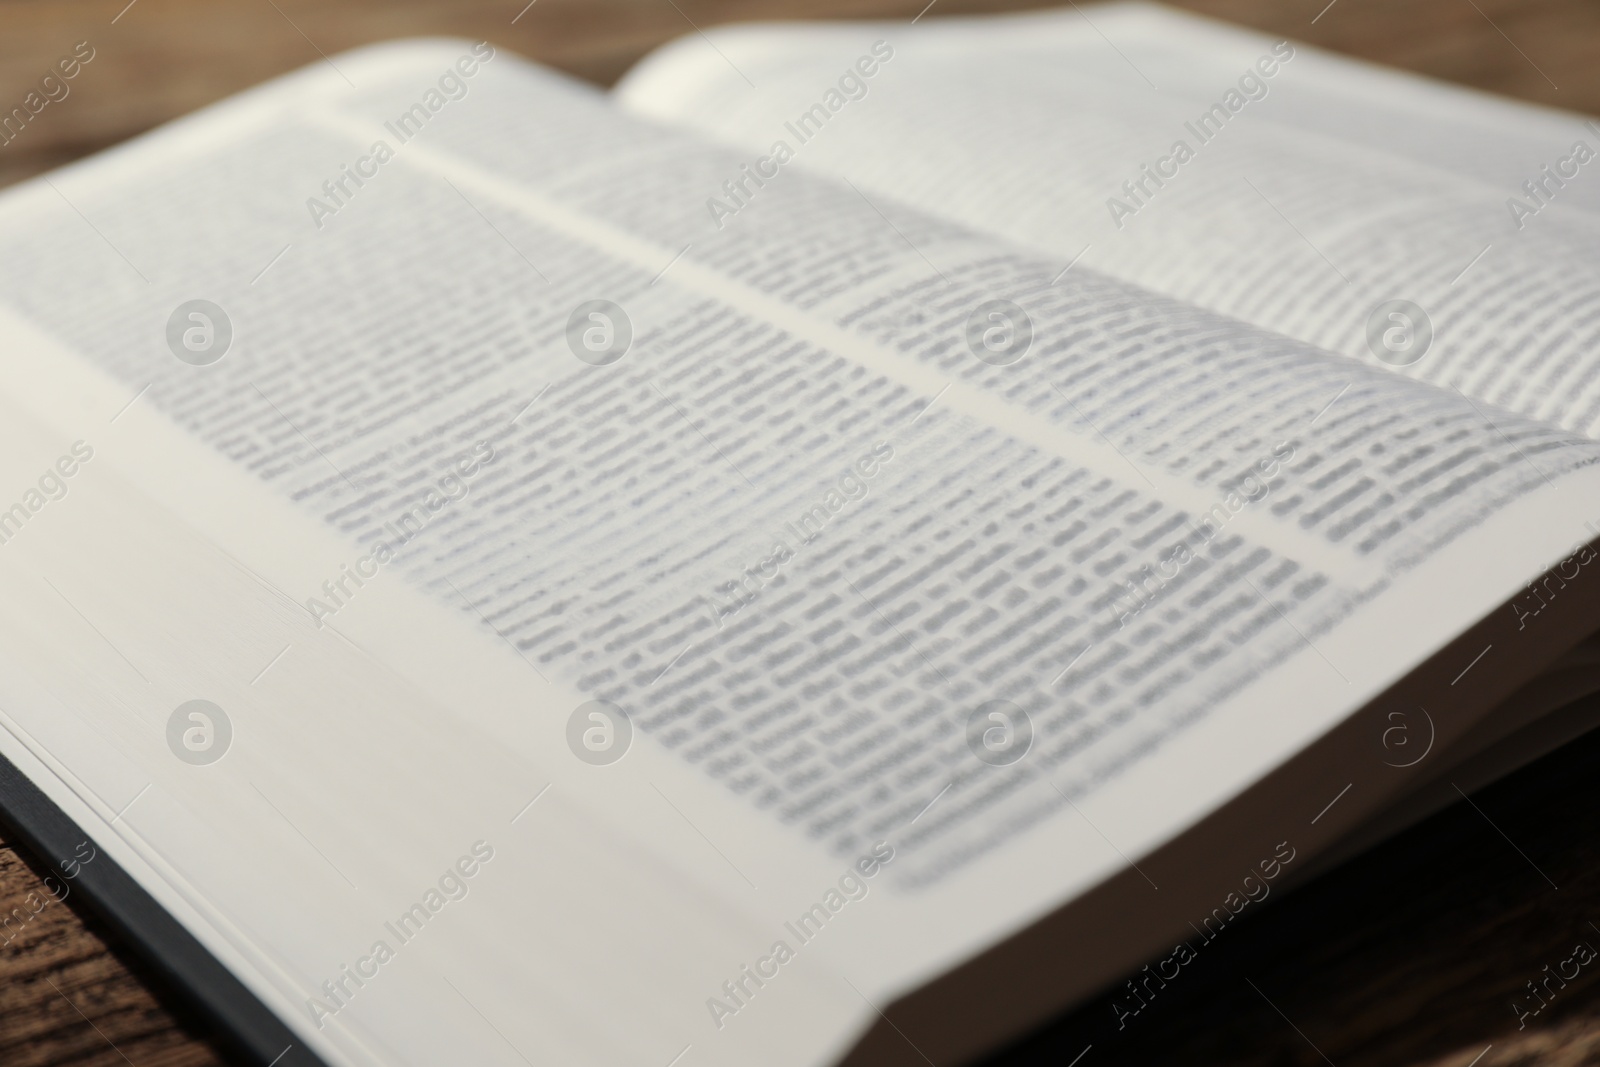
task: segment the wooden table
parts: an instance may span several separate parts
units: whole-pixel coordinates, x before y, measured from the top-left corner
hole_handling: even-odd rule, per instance
[[[1109,1001],[1094,1002],[996,1060],[996,1064],[1049,1063],[1065,1067],[1091,1043],[1080,1067],[1152,1063],[1446,1067],[1475,1067],[1567,1067],[1600,1062],[1600,963],[1587,967],[1521,1030],[1509,1001],[1581,941],[1600,946],[1600,739],[1586,738],[1431,821],[1244,922],[1121,1034],[1111,1027]],[[7,108],[75,42],[88,39],[97,52],[64,101],[0,153],[0,185],[9,183],[111,144],[256,82],[351,46],[404,35],[443,34],[484,38],[583,77],[610,84],[647,49],[687,31],[737,19],[816,17],[912,17],[927,0],[541,0],[516,17],[525,0],[353,0],[334,6],[303,0],[46,0],[0,0],[0,100]],[[0,934],[0,1062],[9,1067],[69,1064],[180,1067],[231,1062],[195,1019],[73,899],[45,902],[44,865],[0,842],[0,918],[18,908],[32,918]],[[1212,0],[1182,0],[1196,10],[1329,48],[1492,91],[1600,114],[1600,5],[1593,0],[1349,0]],[[940,0],[927,17],[1032,5],[1001,0]]]

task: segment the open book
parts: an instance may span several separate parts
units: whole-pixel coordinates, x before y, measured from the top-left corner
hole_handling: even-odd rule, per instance
[[[337,56],[0,196],[0,667],[0,793],[8,819],[264,1064],[951,1064],[978,1056],[1154,960],[1106,1023],[1127,1021],[1235,918],[1329,858],[1588,727],[1600,678],[1593,522],[1600,520],[1600,286],[1592,130],[1577,118],[1487,99],[1143,5],[967,21],[725,29],[667,47],[607,96],[479,42],[407,42]]]

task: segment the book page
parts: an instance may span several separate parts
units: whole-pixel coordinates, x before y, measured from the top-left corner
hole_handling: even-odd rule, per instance
[[[623,107],[737,143],[753,161],[785,142],[797,167],[842,176],[861,188],[1045,251],[1061,269],[1087,267],[1591,436],[1600,435],[1600,216],[1600,182],[1591,163],[1600,147],[1600,129],[1583,119],[1433,83],[1145,4],[1115,4],[1009,18],[801,27],[731,27],[669,46],[639,66],[617,90]],[[718,216],[707,225],[740,226],[745,208]],[[730,206],[745,196],[736,188],[715,195]]]
[[[0,289],[9,400],[32,424],[0,555],[17,606],[57,593],[52,626],[84,625],[74,642],[26,641],[28,615],[9,606],[4,744],[114,847],[333,1063],[474,1061],[666,1062],[689,1046],[709,1062],[830,1063],[892,999],[1060,906],[1182,830],[1337,725],[1585,540],[1600,444],[1156,294],[892,204],[861,189],[796,173],[767,188],[772,209],[707,232],[705,194],[741,172],[742,155],[617,113],[602,94],[469,43],[437,41],[345,55],[0,198]],[[440,911],[434,944],[359,987],[341,969],[375,965],[366,933],[405,913],[459,840],[493,846],[501,887]],[[203,662],[203,678],[243,695],[238,754],[192,773],[181,711]],[[1514,683],[1525,659],[1504,645],[1478,654],[1443,732],[1463,731]],[[29,473],[80,440],[95,450],[83,482]],[[203,635],[224,641],[233,599],[251,639],[217,659]],[[1331,832],[1391,787],[1377,784],[1315,830]],[[1579,637],[1550,622],[1539,643],[1552,655]],[[260,873],[275,864],[299,886],[291,896]]]
[[[233,473],[208,464],[150,410],[109,421],[128,397],[67,376],[83,404],[54,407],[88,437],[69,443],[58,426],[33,421],[6,401],[2,426],[7,485],[34,486],[67,455],[66,491],[0,547],[5,671],[0,684],[0,745],[85,831],[78,860],[122,865],[298,1034],[293,1044],[264,1052],[284,1064],[521,1064],[532,1055],[594,1065],[672,1057],[696,1036],[704,1001],[752,943],[771,948],[767,927],[721,886],[722,862],[662,797],[699,814],[692,784],[640,751],[629,754],[657,806],[615,780],[597,784],[571,772],[595,769],[495,734],[507,710],[528,719],[578,706],[582,697],[535,679],[507,689],[465,624],[460,635],[394,587],[366,589],[383,610],[425,629],[433,655],[449,657],[449,703],[437,702],[348,636],[319,628],[279,587],[348,558],[347,548]],[[859,1021],[860,1001],[812,958],[793,960],[772,999],[787,1011],[699,1050],[703,1063],[748,1063],[779,1042],[793,1063],[826,1062]],[[167,479],[176,506],[198,494],[226,502],[229,518],[262,531],[269,550],[180,521],[137,483]],[[839,864],[756,864],[752,845],[739,858],[757,875],[816,887],[837,878]],[[631,818],[624,823],[591,795],[599,784],[620,793]],[[48,342],[8,328],[7,341],[53,357]],[[677,862],[660,862],[637,838],[654,834]],[[486,681],[518,702],[508,709],[482,699]],[[80,883],[59,878],[46,884],[65,899]],[[68,362],[52,357],[47,372],[59,380]],[[28,369],[8,352],[7,373]]]

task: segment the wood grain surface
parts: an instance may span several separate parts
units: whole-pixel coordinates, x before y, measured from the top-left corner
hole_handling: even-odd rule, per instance
[[[1571,958],[1577,942],[1600,948],[1600,741],[1591,735],[1233,927],[1124,1029],[1117,1029],[1109,998],[1090,1003],[995,1059],[995,1064],[1149,1064],[1371,1067],[1564,1067],[1600,1063],[1600,961],[1564,984],[1550,983],[1544,1009],[1520,1019],[1510,1003],[1535,1004],[1525,986]],[[737,19],[913,17],[927,0],[535,0],[459,0],[352,0],[332,5],[290,0],[0,0],[0,110],[8,110],[76,41],[90,41],[96,57],[72,83],[72,93],[0,150],[0,186],[79,157],[258,82],[355,45],[402,36],[437,34],[482,38],[577,75],[609,85],[649,48],[681,34]],[[0,840],[0,1064],[10,1067],[65,1065],[180,1067],[232,1063],[185,1007],[119,946],[75,896],[59,902],[43,880],[52,870]],[[1591,0],[1263,0],[1184,0],[1184,7],[1317,45],[1491,91],[1585,112],[1600,113],[1600,3]],[[926,18],[1039,5],[998,0],[938,0]]]

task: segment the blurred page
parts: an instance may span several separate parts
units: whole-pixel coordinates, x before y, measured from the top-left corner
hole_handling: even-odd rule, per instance
[[[672,44],[641,64],[616,90],[623,107],[740,145],[749,157],[787,141],[796,167],[848,178],[861,188],[1052,254],[1058,269],[1086,267],[1590,436],[1600,436],[1600,183],[1600,127],[1574,116],[1453,88],[1147,4],[1128,3],[987,19],[727,28]],[[800,118],[823,101],[822,122]],[[860,75],[862,56],[872,60],[872,77]]]

